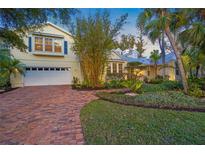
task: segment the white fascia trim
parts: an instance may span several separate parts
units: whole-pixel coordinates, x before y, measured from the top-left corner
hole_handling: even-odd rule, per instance
[[[71,36],[73,35],[64,29],[50,22],[46,22],[47,25],[50,25],[59,30]]]

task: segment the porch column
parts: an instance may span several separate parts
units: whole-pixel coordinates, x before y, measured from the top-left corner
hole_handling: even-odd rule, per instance
[[[113,73],[113,67],[112,62],[110,62],[111,74]]]

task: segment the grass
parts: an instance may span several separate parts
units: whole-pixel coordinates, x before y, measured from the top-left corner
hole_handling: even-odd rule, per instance
[[[172,111],[159,109],[149,109],[130,106],[126,106],[118,104],[111,103],[107,101],[100,100],[96,100],[86,105],[81,111],[81,121],[84,132],[85,139],[87,144],[205,144],[205,113],[193,112]]]

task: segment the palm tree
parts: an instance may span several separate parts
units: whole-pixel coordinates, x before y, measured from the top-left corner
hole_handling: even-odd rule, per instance
[[[17,73],[24,74],[25,70],[25,65],[20,62],[20,61],[16,59],[11,56],[6,55],[2,54],[0,54],[0,79],[6,82],[5,84],[6,88],[10,88],[10,79],[11,75],[14,75],[14,77]]]
[[[150,58],[153,63],[154,63],[155,73],[155,79],[157,76],[157,71],[158,67],[157,63],[161,57],[158,50],[153,50],[151,53]]]
[[[158,42],[160,47],[162,58],[163,70],[162,75],[163,73],[163,78],[165,78],[165,71],[166,73],[165,68],[165,35],[163,27],[163,23],[162,22],[158,22],[154,21],[155,22],[152,22],[146,25],[145,30],[145,35],[146,33],[153,44],[155,44],[157,40]],[[146,17],[145,18],[145,14],[141,13],[143,14],[139,15],[137,22],[137,25],[144,25],[143,21],[144,21]]]
[[[196,48],[193,48],[189,49],[185,50],[185,51],[182,56],[183,61],[185,68],[188,73],[189,70],[189,75],[191,78],[196,77],[194,78],[198,78],[199,69],[201,68],[202,70],[205,65],[205,54],[202,52],[197,50],[199,49]],[[195,72],[195,74],[193,74],[193,69]]]
[[[143,54],[145,50],[144,46],[146,45],[144,41],[143,36],[145,32],[144,31],[144,27],[145,26],[141,25],[141,23],[137,23],[136,27],[139,33],[139,36],[137,38],[137,42],[135,43],[137,52],[138,53],[138,57],[143,57]]]
[[[158,36],[162,33],[158,31],[160,30],[159,29],[163,31],[167,37],[171,45],[176,57],[180,73],[185,93],[188,93],[188,84],[184,67],[182,61],[181,55],[182,49],[180,45],[179,47],[178,41],[175,40],[176,35],[174,35],[177,29],[183,26],[186,22],[185,23],[185,18],[178,18],[183,16],[181,16],[172,10],[174,9],[165,9],[161,8],[159,9],[145,9],[143,13],[142,12],[138,18],[139,23],[140,22],[143,23],[146,29],[150,29],[150,26],[153,30],[153,35]],[[177,16],[177,21],[176,19]]]

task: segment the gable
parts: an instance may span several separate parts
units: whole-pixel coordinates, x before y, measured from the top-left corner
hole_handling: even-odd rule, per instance
[[[113,51],[112,51],[110,56],[110,60],[119,60],[117,61],[121,60],[119,61],[125,61],[120,57],[121,56],[117,54]]]
[[[46,24],[42,27],[34,32],[31,32],[31,36],[33,34],[41,34],[51,36],[62,37],[66,40],[68,40],[71,44],[73,41],[73,40],[70,33],[64,30],[59,27],[54,25],[55,24],[48,23]]]

